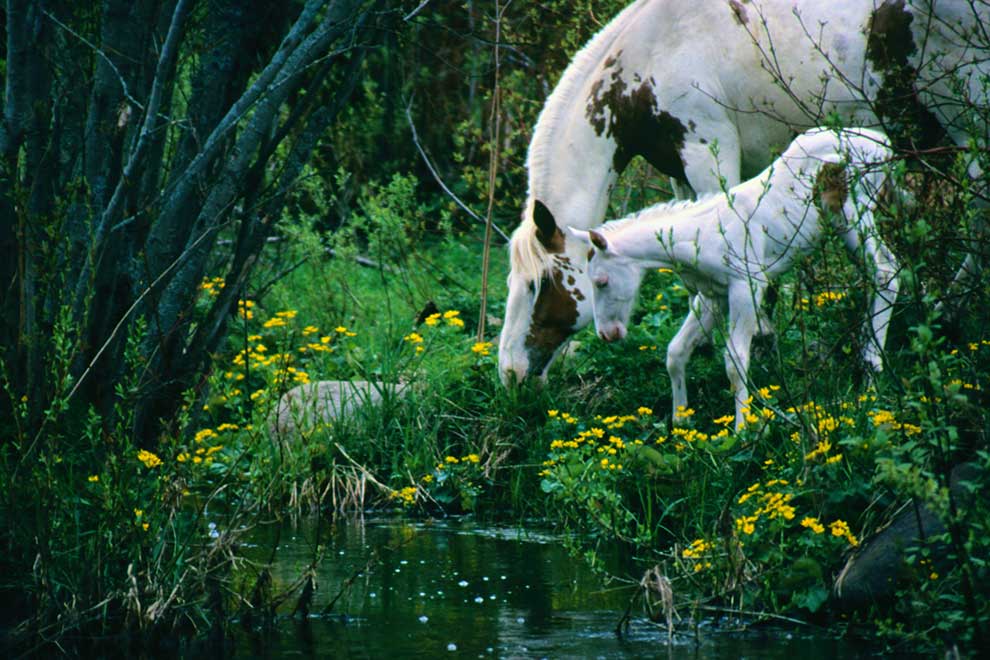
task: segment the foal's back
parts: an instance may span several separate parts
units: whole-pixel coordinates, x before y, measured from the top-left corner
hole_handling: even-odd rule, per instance
[[[799,135],[776,160],[758,176],[733,188],[722,199],[722,208],[714,216],[718,232],[732,248],[730,259],[741,261],[744,256],[748,271],[756,264],[761,272],[771,277],[787,268],[799,254],[814,247],[821,238],[825,223],[836,222],[847,228],[871,232],[873,221],[871,211],[885,177],[882,166],[892,156],[887,138],[881,133],[866,129],[827,130],[817,129]]]

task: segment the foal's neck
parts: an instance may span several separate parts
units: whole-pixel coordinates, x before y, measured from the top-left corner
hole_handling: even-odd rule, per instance
[[[721,215],[717,210],[725,204],[724,195],[719,194],[694,202],[680,202],[652,207],[632,216],[605,224],[606,236],[621,254],[643,262],[643,267],[668,267],[677,265],[680,261],[678,246],[698,243],[704,235],[710,233]]]

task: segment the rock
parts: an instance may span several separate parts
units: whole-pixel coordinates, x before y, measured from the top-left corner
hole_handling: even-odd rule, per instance
[[[861,544],[860,548],[851,556],[835,581],[833,593],[836,604],[845,609],[854,609],[889,600],[894,596],[899,580],[909,567],[905,563],[907,552],[927,541],[936,570],[945,564],[945,553],[948,549],[944,543],[931,543],[930,538],[945,533],[945,527],[936,514],[923,505],[906,503],[894,516],[890,523]],[[976,468],[969,464],[960,464],[953,469],[950,479],[950,491],[954,497],[967,497],[964,483],[973,480],[977,473]]]
[[[288,391],[281,397],[269,423],[270,433],[274,436],[283,437],[312,430],[321,424],[328,424],[339,418],[345,418],[353,414],[361,407],[379,405],[383,399],[383,394],[399,395],[407,389],[404,383],[396,384],[358,380],[352,381],[322,381],[300,385]]]

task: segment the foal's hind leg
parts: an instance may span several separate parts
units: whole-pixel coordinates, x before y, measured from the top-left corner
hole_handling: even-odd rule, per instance
[[[716,304],[711,300],[699,294],[691,300],[689,312],[680,329],[668,345],[666,362],[672,390],[673,421],[678,422],[678,408],[686,408],[688,403],[685,378],[686,366],[693,352],[697,347],[711,338],[711,332],[717,317]]]
[[[895,302],[899,291],[898,264],[894,256],[877,234],[872,212],[866,210],[859,219],[858,226],[843,233],[843,240],[848,250],[858,258],[862,258],[870,272],[873,280],[873,288],[870,292],[870,309],[864,333],[864,343],[862,351],[862,359],[872,372],[880,372],[883,366],[882,355],[886,337]]]

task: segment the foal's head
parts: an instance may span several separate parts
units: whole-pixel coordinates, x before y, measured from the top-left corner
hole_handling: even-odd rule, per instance
[[[645,270],[635,259],[623,255],[610,244],[603,232],[597,230],[585,231],[569,228],[570,233],[577,239],[591,247],[588,260],[587,273],[592,286],[593,315],[598,335],[606,341],[622,340],[626,336],[628,323]]]
[[[587,323],[590,312],[590,292],[584,271],[582,251],[574,249],[574,241],[569,251],[563,234],[545,205],[536,200],[533,207],[533,223],[524,223],[513,236],[510,246],[511,268],[508,278],[508,296],[499,346],[499,374],[503,383],[520,382],[530,377],[545,378],[549,365],[571,334]]]

